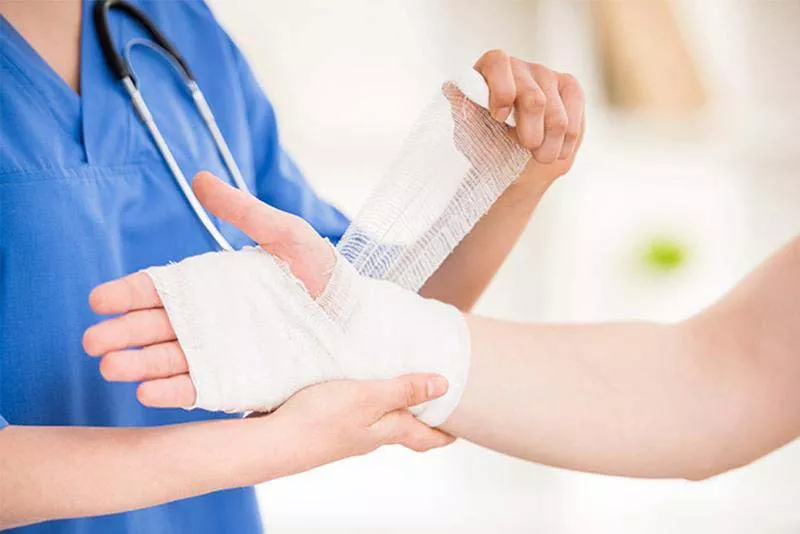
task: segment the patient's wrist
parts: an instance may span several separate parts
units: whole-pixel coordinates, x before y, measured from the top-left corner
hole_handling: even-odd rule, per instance
[[[315,301],[287,267],[259,248],[253,247],[234,252],[210,253],[146,271],[155,284],[187,360],[190,376],[197,392],[195,407],[222,411],[272,410],[301,388],[334,379],[389,378],[415,372],[435,372],[447,377],[451,388],[446,396],[416,410],[421,420],[433,426],[442,422],[457,405],[469,367],[469,337],[463,317],[454,307],[426,299],[390,283],[362,277],[339,255],[332,278],[322,295]]]

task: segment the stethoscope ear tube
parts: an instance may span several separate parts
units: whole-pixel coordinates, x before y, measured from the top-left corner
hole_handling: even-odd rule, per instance
[[[215,225],[194,194],[188,181],[179,166],[138,88],[134,71],[126,56],[118,52],[111,35],[108,14],[111,9],[118,9],[131,17],[145,29],[154,43],[152,47],[170,58],[171,64],[182,76],[197,109],[207,127],[222,158],[235,183],[242,191],[249,192],[248,187],[218,126],[212,112],[187,63],[174,47],[158,29],[149,17],[137,7],[123,0],[96,0],[94,6],[94,20],[102,51],[109,67],[121,83],[131,100],[134,109],[149,133],[164,161],[189,204],[201,223],[222,250],[232,250],[232,246]]]
[[[187,63],[165,36],[160,31],[145,13],[135,6],[123,0],[96,0],[94,7],[94,21],[103,54],[111,70],[120,81],[128,77],[135,83],[135,77],[131,68],[127,61],[117,50],[112,37],[108,17],[109,12],[113,9],[117,9],[123,11],[139,23],[147,32],[154,42],[172,56],[182,70],[187,80],[194,81],[194,77]]]

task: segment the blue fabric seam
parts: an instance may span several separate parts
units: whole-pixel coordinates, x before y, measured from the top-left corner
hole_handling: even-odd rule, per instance
[[[22,77],[27,83],[20,86],[36,104],[39,109],[51,116],[61,130],[70,138],[72,138],[72,133],[64,123],[62,118],[58,117],[53,111],[52,107],[42,105],[41,102],[48,102],[49,100],[41,91],[26,73],[14,62],[6,57],[6,63]]]
[[[84,164],[72,167],[42,167],[35,169],[20,171],[0,172],[0,180],[3,178],[9,178],[9,182],[0,182],[0,186],[11,185],[16,185],[28,181],[32,183],[59,181],[78,181],[83,180],[87,181],[91,178],[64,176],[63,173],[75,173],[88,170],[92,173],[93,177],[111,177],[130,174],[143,167],[158,166],[163,166],[164,162],[160,160],[154,161],[145,161],[128,163],[123,165],[100,166],[94,165]],[[57,172],[62,174],[55,176],[49,175],[44,178],[36,180],[23,180],[25,176],[47,173]],[[11,180],[16,177],[19,180]]]

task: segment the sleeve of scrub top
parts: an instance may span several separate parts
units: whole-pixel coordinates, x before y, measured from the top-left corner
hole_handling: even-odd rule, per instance
[[[312,225],[320,235],[331,240],[334,244],[338,242],[349,224],[347,217],[336,208],[319,197],[308,183],[300,170],[280,144],[277,123],[273,108],[241,52],[232,41],[228,38],[236,60],[243,93],[247,109],[251,138],[254,142],[253,151],[256,181],[256,195],[263,201],[277,208],[300,216]]]
[[[0,430],[2,430],[6,427],[8,426],[8,422],[4,419],[2,415],[0,415]]]

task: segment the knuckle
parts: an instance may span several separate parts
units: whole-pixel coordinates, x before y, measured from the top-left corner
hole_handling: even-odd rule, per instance
[[[583,95],[583,91],[581,85],[579,81],[574,75],[567,73],[560,75],[560,84],[562,88],[562,91],[581,96]]]
[[[492,96],[496,104],[502,106],[508,106],[512,105],[515,99],[516,95],[512,88],[505,87],[503,88],[497,88],[492,91]]]
[[[562,86],[579,86],[579,83],[576,77],[570,73],[562,73],[560,76]]]
[[[410,381],[406,381],[404,385],[404,393],[406,406],[409,407],[413,406],[419,403],[420,401],[418,393],[414,383]]]
[[[546,122],[548,129],[559,133],[563,133],[567,132],[569,126],[569,122],[566,114],[560,111],[555,111],[548,114],[546,118]]]
[[[168,359],[162,348],[159,348],[154,351],[146,361],[146,372],[148,377],[158,377],[165,376],[170,374],[170,364]]]
[[[495,48],[488,51],[484,53],[479,60],[478,64],[483,64],[491,62],[503,62],[508,61],[509,56],[506,52],[500,49]]]
[[[529,70],[532,65],[514,56],[510,56],[509,61],[511,65],[513,70],[517,71],[520,70]]]
[[[524,91],[519,103],[522,111],[533,114],[540,114],[544,109],[546,105],[546,97],[539,91],[529,88]]]
[[[182,371],[180,354],[175,343],[162,344],[159,349],[165,364],[165,370],[170,374],[176,374]]]
[[[539,163],[546,164],[550,164],[554,162],[557,158],[558,154],[550,150],[544,151],[539,150],[535,155],[536,159]]]
[[[552,78],[554,77],[554,73],[551,69],[544,65],[539,63],[531,63],[527,66],[533,74],[538,77]]]
[[[157,378],[166,375],[166,365],[164,365],[164,361],[156,355],[153,355],[156,357],[147,359],[144,365],[145,376],[152,378]]]
[[[565,134],[564,139],[565,144],[569,143],[573,143],[577,141],[579,137],[579,131],[570,125]]]

